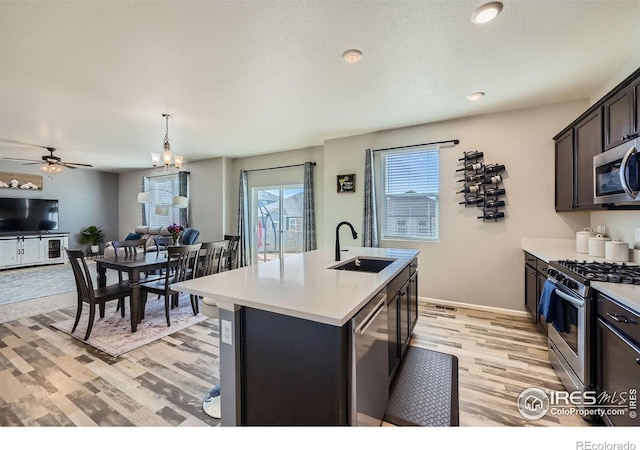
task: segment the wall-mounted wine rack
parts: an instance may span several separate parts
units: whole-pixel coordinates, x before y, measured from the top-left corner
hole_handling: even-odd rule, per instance
[[[496,222],[501,218],[505,217],[504,212],[499,209],[505,206],[505,202],[502,198],[506,193],[504,187],[501,187],[502,181],[502,174],[506,169],[504,165],[498,164],[483,164],[483,152],[479,151],[464,152],[463,157],[457,160],[463,164],[463,168],[455,170],[457,173],[462,171],[464,178],[456,181],[463,183],[462,188],[456,192],[464,195],[464,201],[458,203],[467,206],[482,208],[482,215],[477,217],[485,222],[490,221]]]

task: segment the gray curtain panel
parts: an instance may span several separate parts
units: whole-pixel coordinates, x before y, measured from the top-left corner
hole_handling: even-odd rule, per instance
[[[147,207],[148,205],[142,202],[141,207],[141,215],[142,219],[141,221],[141,225],[146,226],[148,225],[147,214]],[[148,192],[148,189],[149,181],[148,177],[142,177],[142,188],[140,192]]]
[[[238,234],[240,237],[238,248],[239,259],[238,257],[238,267],[244,267],[250,265],[251,261],[251,251],[249,229],[249,210],[248,195],[247,172],[243,170],[240,173],[239,193],[238,216]]]
[[[316,236],[315,207],[314,204],[314,187],[313,174],[315,163],[311,162],[305,162],[304,167],[303,219],[303,251],[305,252],[317,249]]]
[[[183,171],[178,173],[178,184],[179,190],[178,195],[189,198],[189,172]],[[187,208],[179,209],[180,219],[180,224],[185,228],[189,228],[188,216],[189,218],[189,205]]]
[[[364,192],[364,213],[362,231],[362,243],[363,247],[379,247],[377,218],[376,205],[374,172],[373,157],[373,153],[371,149],[367,149],[365,153],[365,169]]]

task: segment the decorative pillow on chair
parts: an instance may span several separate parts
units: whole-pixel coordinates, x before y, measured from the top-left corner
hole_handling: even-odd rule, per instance
[[[138,233],[129,233],[125,239],[126,240],[134,240],[141,239],[141,235]]]

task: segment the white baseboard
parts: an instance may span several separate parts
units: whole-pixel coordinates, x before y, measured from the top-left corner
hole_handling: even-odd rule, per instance
[[[419,301],[439,305],[457,307],[476,310],[499,313],[501,314],[510,315],[521,317],[530,317],[529,313],[523,310],[523,311],[494,307],[479,305],[465,303],[453,301],[432,298],[424,297],[419,297]]]

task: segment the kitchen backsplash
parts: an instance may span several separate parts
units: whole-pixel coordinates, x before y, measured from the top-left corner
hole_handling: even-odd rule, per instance
[[[628,243],[630,248],[634,249],[636,254],[640,249],[640,240],[640,236],[636,236],[636,230],[640,230],[640,211],[592,211],[590,214],[590,226],[593,230],[597,230],[599,226],[605,226],[606,230],[606,236]]]

